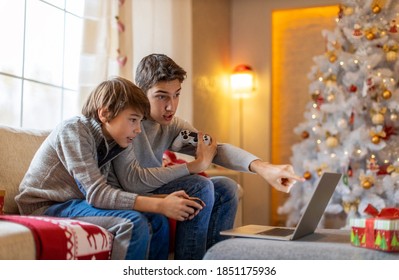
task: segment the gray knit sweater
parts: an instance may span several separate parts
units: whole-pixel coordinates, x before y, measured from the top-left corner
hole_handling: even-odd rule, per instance
[[[123,191],[120,187],[111,185],[106,181],[111,165],[110,161],[120,154],[121,148],[113,143],[107,144],[103,135],[100,124],[94,120],[79,116],[65,121],[56,127],[45,140],[35,155],[20,185],[20,192],[15,198],[21,214],[32,214],[41,215],[51,204],[64,202],[73,199],[85,199],[92,205],[99,208],[112,209],[132,209],[137,195]],[[97,156],[100,143],[105,144],[105,156],[109,153],[113,146],[119,149],[112,157],[103,162],[102,166],[98,166]],[[80,181],[81,189],[77,186]]]
[[[141,194],[147,194],[176,178],[189,175],[186,165],[176,165],[169,168],[160,168],[162,164],[163,153],[167,150],[172,150],[171,145],[175,139],[182,130],[198,131],[189,123],[175,116],[172,123],[165,126],[151,120],[145,120],[142,124],[142,131],[134,140],[132,145],[123,151],[121,156],[114,159],[113,164],[116,175],[112,176],[119,178],[118,185],[131,192]],[[214,159],[214,163],[232,170],[244,172],[250,172],[249,167],[250,163],[259,158],[254,155],[230,144],[220,143],[217,148],[217,154]],[[195,148],[191,146],[186,146],[178,152],[190,155],[195,155]],[[137,176],[137,170],[138,166],[145,168],[152,168],[152,172],[143,173]],[[150,181],[147,176],[151,174]]]

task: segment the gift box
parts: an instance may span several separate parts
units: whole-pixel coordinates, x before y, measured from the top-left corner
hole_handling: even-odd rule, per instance
[[[373,207],[369,205],[366,210],[368,214],[374,216],[369,218],[354,218],[350,220],[351,232],[351,244],[358,247],[362,247],[384,251],[393,252],[399,252],[399,208],[383,208],[380,213]]]

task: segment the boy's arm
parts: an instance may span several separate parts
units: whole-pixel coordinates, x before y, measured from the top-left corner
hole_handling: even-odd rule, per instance
[[[119,185],[126,191],[141,194],[148,194],[155,190],[161,186],[181,177],[191,174],[186,165],[177,165],[166,167],[142,168],[135,157],[133,145],[131,145],[122,152],[119,156],[112,161],[113,172]]]
[[[223,167],[233,170],[243,172],[253,172],[249,169],[250,163],[260,158],[242,149],[230,144],[224,143],[218,143],[217,148],[217,153],[212,162]],[[194,132],[198,132],[199,131],[188,122],[177,117],[175,117],[173,130],[177,136],[181,131],[186,130]],[[196,148],[190,145],[186,145],[180,150],[175,152],[186,154],[191,156],[195,156]]]
[[[249,169],[251,162],[260,158],[240,148],[234,146],[230,144],[222,143],[217,143],[217,153],[212,162],[218,165],[225,167],[225,168],[241,172],[253,172]],[[192,156],[196,155],[195,154],[195,147],[186,146],[177,152],[185,154]]]
[[[214,163],[229,169],[242,172],[252,172],[258,174],[277,190],[285,192],[289,192],[291,188],[296,181],[301,181],[305,180],[295,174],[292,166],[288,164],[286,165],[274,165],[263,161],[256,156],[242,149],[230,144],[224,143],[218,143],[217,153],[213,160]],[[197,130],[188,123],[178,119],[176,121],[176,127],[177,131],[187,130],[196,132]],[[178,152],[191,155],[195,154],[195,147],[187,145]]]
[[[202,141],[198,146],[196,159],[188,163],[164,167],[142,168],[136,159],[133,145],[131,145],[116,158],[112,161],[113,167],[113,171],[120,186],[127,191],[142,194],[149,193],[162,186],[176,179],[192,174],[202,172],[209,167],[215,155],[216,143],[212,143],[209,145],[205,145]]]

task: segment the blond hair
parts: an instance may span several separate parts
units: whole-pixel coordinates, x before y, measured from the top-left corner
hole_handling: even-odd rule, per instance
[[[123,110],[127,108],[132,108],[139,111],[144,117],[148,117],[150,113],[150,104],[148,99],[142,90],[127,79],[120,77],[113,77],[101,83],[91,92],[82,109],[82,114],[89,118],[93,118],[100,122],[98,111],[101,107],[107,109],[108,113],[108,120],[112,120],[114,118]]]

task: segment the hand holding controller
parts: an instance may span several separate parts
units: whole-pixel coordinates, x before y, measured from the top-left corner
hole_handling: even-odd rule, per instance
[[[188,130],[184,130],[180,132],[180,133],[176,138],[172,144],[172,149],[176,151],[180,150],[182,147],[188,144],[192,145],[192,146],[196,147],[198,143],[198,134],[195,132],[191,132]],[[203,140],[205,144],[209,145],[211,142],[211,137],[208,135],[204,134],[203,136]]]
[[[190,216],[186,219],[190,220],[196,216],[203,208],[204,206],[205,208],[205,203],[200,199],[196,197],[189,197],[188,200],[192,201],[200,205],[202,207],[200,208],[196,207],[198,206],[188,205],[188,206],[192,208],[194,211],[194,213],[190,214]]]

